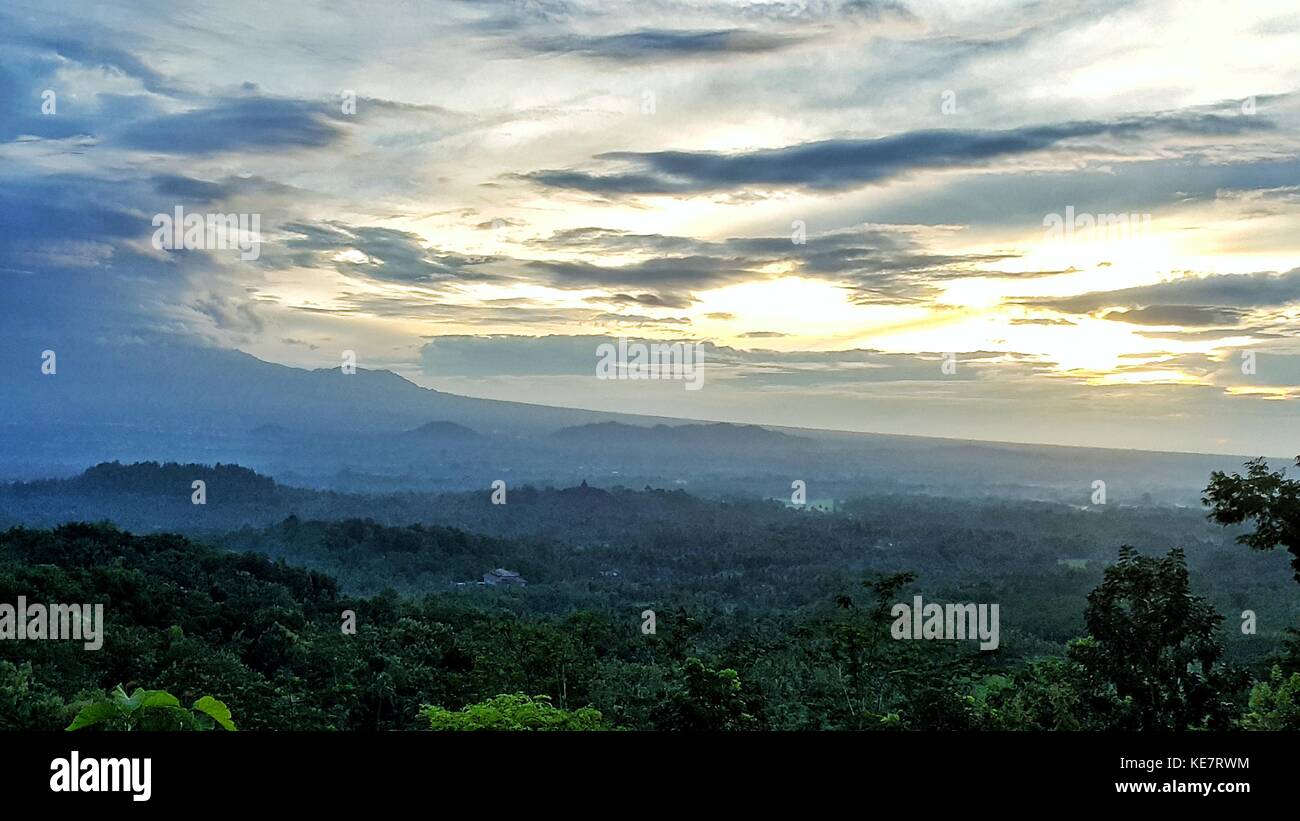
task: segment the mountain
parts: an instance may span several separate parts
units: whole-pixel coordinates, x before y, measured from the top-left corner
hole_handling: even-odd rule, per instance
[[[5,373],[6,400],[0,404],[0,424],[29,425],[38,422],[61,428],[87,424],[233,434],[268,425],[334,435],[361,432],[410,430],[435,418],[488,432],[511,435],[549,432],[563,426],[615,419],[621,415],[462,397],[419,386],[390,371],[359,368],[347,375],[338,368],[308,370],[265,362],[240,351],[179,345],[114,345],[70,341],[58,347],[57,372],[48,376],[40,371],[40,344],[0,346],[0,372]]]
[[[28,340],[0,346],[0,481],[71,476],[97,463],[159,461],[239,464],[296,485],[351,491],[470,490],[504,480],[512,487],[535,483],[686,487],[694,492],[789,497],[792,481],[805,481],[811,498],[844,498],[852,494],[906,492],[1047,499],[1090,505],[1096,481],[1105,482],[1111,503],[1176,502],[1195,506],[1210,470],[1235,470],[1248,455],[1238,457],[1009,444],[675,420],[463,397],[421,387],[390,371],[293,368],[263,361],[238,351],[180,345]],[[41,373],[41,350],[57,347],[57,372]]]
[[[629,417],[614,414],[464,397],[423,388],[392,372],[360,368],[348,375],[337,368],[308,370],[269,363],[239,351],[174,344],[113,344],[70,339],[20,342],[0,346],[0,480],[72,475],[92,464],[115,461],[237,462],[279,474],[297,471],[317,477],[347,468],[386,473],[425,466],[398,437],[405,431],[426,438],[440,431],[449,442],[454,432],[509,438],[543,436],[565,426]],[[55,349],[58,363],[52,375],[41,372],[41,351]]]

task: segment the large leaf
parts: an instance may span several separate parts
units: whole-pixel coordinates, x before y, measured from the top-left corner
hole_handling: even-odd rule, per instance
[[[196,725],[196,719],[193,713],[180,706],[161,706],[145,711],[141,710],[138,729],[153,731],[174,731],[195,729]]]
[[[133,698],[139,697],[139,706],[144,709],[169,707],[170,708],[180,708],[180,702],[176,697],[165,691],[145,691],[137,690]]]
[[[210,696],[204,696],[194,703],[193,709],[209,716],[227,731],[236,731],[229,708],[222,702]]]
[[[87,705],[78,713],[72,722],[65,730],[72,731],[95,725],[117,717],[122,714],[117,705],[109,701],[99,701]]]
[[[118,685],[108,694],[108,698],[124,713],[128,713],[133,712],[136,707],[139,707],[139,703],[126,697],[126,691],[122,689],[122,685]]]
[[[143,692],[139,687],[131,697],[127,696],[121,684],[119,684],[114,689],[110,695],[112,701],[122,713],[127,714],[134,712],[139,707],[139,694]]]

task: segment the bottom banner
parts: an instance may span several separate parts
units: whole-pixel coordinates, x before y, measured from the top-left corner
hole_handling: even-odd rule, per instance
[[[968,807],[1031,807],[1040,799],[1085,803],[1159,801],[1160,797],[1230,803],[1261,797],[1278,800],[1291,792],[1290,758],[1295,739],[1283,734],[1090,735],[1084,734],[836,734],[454,733],[409,732],[385,734],[126,733],[0,734],[0,763],[7,800],[20,796],[52,808],[110,806],[129,813],[214,803],[237,807],[363,807],[399,799],[427,802],[460,796],[474,800],[562,801],[565,791],[584,801],[603,796],[615,801],[635,795],[637,811],[656,800],[728,805],[785,794],[807,800],[809,790],[866,791],[873,795],[914,796],[928,807],[953,801]]]

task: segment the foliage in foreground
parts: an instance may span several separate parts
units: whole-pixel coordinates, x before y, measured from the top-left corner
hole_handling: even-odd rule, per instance
[[[820,600],[792,608],[736,605],[742,599],[674,597],[685,603],[659,614],[657,634],[642,634],[623,600],[570,597],[567,588],[539,585],[523,595],[345,596],[331,577],[253,555],[217,551],[174,535],[133,536],[108,525],[70,524],[48,531],[17,528],[0,535],[0,601],[105,602],[105,647],[94,653],[68,642],[4,642],[0,650],[0,729],[185,729],[234,728],[229,712],[239,715],[241,729],[644,729],[692,731],[760,729],[919,729],[1180,730],[1205,728],[1300,729],[1300,653],[1288,650],[1257,683],[1226,661],[1220,614],[1192,589],[1186,556],[1176,549],[1154,557],[1123,547],[1083,606],[1083,621],[1035,656],[974,652],[962,642],[892,640],[888,607],[917,590],[915,575],[897,572],[873,575],[855,592],[835,595],[840,583],[824,583]],[[1300,550],[1300,484],[1253,462],[1246,477],[1215,474],[1205,499],[1216,522],[1257,526],[1240,540],[1254,548]],[[362,554],[397,567],[409,553],[394,549],[408,533],[369,525],[350,537],[347,523],[318,529],[340,555]],[[446,550],[475,553],[487,543],[447,538]],[[998,593],[953,591],[964,600],[999,601]],[[104,691],[117,681],[143,681],[149,689]],[[340,613],[355,611],[355,634],[340,631]],[[1062,583],[1061,596],[1083,597]]]
[[[187,710],[176,697],[165,691],[137,688],[129,697],[120,684],[107,697],[93,701],[85,705],[66,729],[72,731],[93,727],[107,730],[190,731],[212,730],[218,727],[228,731],[236,731],[230,711],[224,703],[210,696],[202,696]]]
[[[1300,729],[1300,673],[1293,673],[1285,680],[1281,668],[1274,665],[1268,681],[1258,683],[1253,687],[1249,700],[1249,708],[1241,723],[1243,728],[1249,730],[1276,731],[1283,730],[1295,731]]]
[[[420,714],[428,719],[431,730],[448,731],[588,731],[608,729],[599,710],[587,707],[572,711],[557,708],[551,704],[548,696],[529,696],[520,694],[501,695],[487,701],[469,705],[455,712],[436,706],[425,706]]]

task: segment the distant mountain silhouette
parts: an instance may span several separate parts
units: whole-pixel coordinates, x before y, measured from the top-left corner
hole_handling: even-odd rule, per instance
[[[679,420],[464,397],[424,388],[394,373],[361,368],[349,375],[337,368],[303,369],[265,362],[240,351],[175,344],[112,344],[73,339],[11,342],[0,348],[0,480],[72,476],[99,462],[155,460],[189,463],[236,463],[297,484],[341,490],[462,489],[487,487],[494,479],[507,478],[512,489],[528,482],[573,484],[585,477],[604,485],[621,482],[752,492],[788,495],[792,480],[804,480],[820,494],[831,494],[830,482],[855,491],[925,490],[960,495],[998,493],[1087,503],[1095,479],[1104,476],[1113,501],[1140,496],[1137,490],[1195,505],[1209,471],[1237,468],[1245,457],[1122,451],[811,430]],[[58,348],[57,374],[41,373],[41,350]]]
[[[188,502],[192,482],[199,480],[222,489],[226,499],[251,500],[264,500],[272,496],[278,487],[273,479],[242,466],[231,464],[212,465],[145,462],[126,465],[118,462],[97,464],[75,477],[40,484],[45,488],[55,487],[75,492],[158,495],[181,498]]]
[[[432,419],[468,426],[483,434],[542,435],[564,426],[616,419],[666,420],[459,396],[421,387],[391,371],[360,368],[347,375],[338,368],[303,369],[265,362],[241,351],[185,345],[104,344],[69,340],[58,346],[58,371],[54,376],[40,373],[40,346],[0,345],[0,371],[6,374],[5,401],[0,403],[0,425],[104,426],[148,429],[151,433],[209,431],[244,435],[253,430],[261,437],[279,427],[295,432],[332,434],[397,432],[419,427]]]

